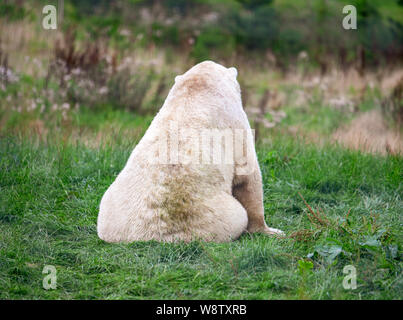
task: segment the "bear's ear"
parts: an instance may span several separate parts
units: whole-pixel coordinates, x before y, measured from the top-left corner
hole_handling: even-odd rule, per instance
[[[177,83],[182,77],[182,75],[179,75],[175,77],[175,83]]]
[[[235,67],[231,67],[228,69],[232,75],[236,78],[237,78],[238,73],[236,68]]]

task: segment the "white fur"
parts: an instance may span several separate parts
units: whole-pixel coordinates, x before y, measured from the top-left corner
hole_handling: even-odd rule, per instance
[[[97,227],[99,238],[109,242],[128,242],[138,240],[149,240],[168,241],[201,239],[208,241],[229,241],[237,238],[245,231],[278,234],[282,232],[267,227],[264,221],[262,188],[260,171],[253,144],[253,172],[247,175],[236,175],[236,164],[152,164],[149,160],[158,155],[155,147],[159,138],[170,133],[170,123],[177,122],[181,128],[204,129],[238,129],[251,130],[241,102],[240,88],[236,79],[237,73],[235,68],[227,68],[210,61],[205,61],[193,67],[184,74],[175,78],[175,82],[164,104],[152,122],[144,136],[134,149],[124,168],[105,193],[101,201]],[[180,136],[179,141],[180,150],[186,146],[187,140]]]

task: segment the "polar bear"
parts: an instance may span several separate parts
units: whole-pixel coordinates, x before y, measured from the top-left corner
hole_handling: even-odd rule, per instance
[[[107,190],[101,200],[97,224],[98,237],[108,242],[125,242],[153,240],[170,242],[198,240],[220,242],[235,240],[244,232],[259,232],[271,235],[283,234],[281,230],[267,227],[264,217],[262,180],[254,145],[254,140],[248,120],[242,106],[240,87],[237,81],[237,71],[234,67],[228,68],[211,61],[204,61],[189,69],[185,74],[177,76],[165,102],[141,140],[134,149],[125,166],[116,179]]]

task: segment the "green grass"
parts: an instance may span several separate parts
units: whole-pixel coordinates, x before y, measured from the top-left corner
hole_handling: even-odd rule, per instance
[[[380,157],[329,146],[319,148],[286,138],[274,138],[272,145],[260,146],[258,152],[263,175],[266,218],[269,225],[284,230],[288,237],[284,239],[270,238],[260,234],[244,235],[237,241],[221,244],[197,242],[172,244],[152,242],[137,242],[130,244],[108,244],[97,238],[96,221],[100,199],[126,162],[134,144],[124,139],[118,143],[89,148],[82,144],[62,143],[56,138],[43,142],[3,135],[0,140],[0,299],[403,299],[402,263],[403,161],[401,157]],[[42,286],[44,265],[55,265],[57,272],[57,290],[45,290]],[[357,290],[343,290],[343,268],[348,264],[357,268]],[[298,191],[314,209],[323,208],[322,222],[308,217],[308,209]]]
[[[287,117],[279,125],[285,128],[292,126],[300,126],[311,132],[316,132],[316,133],[328,136],[342,124],[349,120],[352,116],[352,114],[338,110],[330,106],[315,102],[316,103],[308,103],[302,107],[294,106],[289,106],[282,109],[287,113]]]

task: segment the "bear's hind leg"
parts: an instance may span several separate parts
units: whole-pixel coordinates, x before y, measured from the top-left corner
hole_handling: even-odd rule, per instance
[[[248,232],[252,233],[255,232],[260,232],[269,235],[284,235],[284,232],[278,229],[268,227],[265,222],[264,215],[262,180],[260,170],[256,161],[256,168],[251,175],[239,176],[234,180],[233,193],[234,197],[243,205],[247,212],[248,218]]]
[[[248,217],[245,209],[233,196],[221,191],[216,197],[206,200],[204,205],[207,210],[203,215],[201,223],[194,227],[197,231],[196,236],[206,241],[227,242],[237,239],[242,233],[246,231],[248,223]]]

